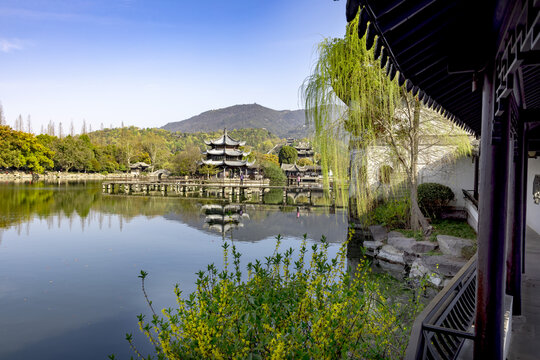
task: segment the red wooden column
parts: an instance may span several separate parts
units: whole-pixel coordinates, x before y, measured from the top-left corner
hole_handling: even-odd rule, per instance
[[[523,239],[524,235],[523,228],[524,224],[523,219],[523,192],[526,191],[526,178],[524,178],[525,169],[527,158],[527,153],[523,135],[524,126],[523,122],[518,122],[518,127],[515,141],[516,145],[514,155],[515,157],[512,165],[514,174],[513,181],[514,186],[509,195],[513,202],[513,216],[509,225],[509,238],[507,260],[507,276],[506,293],[513,296],[513,315],[521,315],[521,289],[522,259]]]
[[[509,123],[507,118],[496,119],[494,115],[494,74],[492,67],[488,66],[484,74],[482,97],[482,107],[481,168],[479,188],[478,258],[477,279],[477,310],[475,326],[476,337],[474,347],[474,359],[484,359],[497,360],[503,358],[503,319],[505,280],[505,247],[507,210],[508,160]]]

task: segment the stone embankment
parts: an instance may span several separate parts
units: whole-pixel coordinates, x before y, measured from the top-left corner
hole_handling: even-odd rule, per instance
[[[408,238],[396,231],[387,232],[383,226],[371,226],[370,231],[374,241],[364,241],[364,246],[367,254],[375,259],[378,265],[387,270],[409,278],[419,278],[425,276],[431,284],[437,287],[441,287],[460,270],[474,253],[475,241],[444,235],[437,235],[437,241],[418,241],[412,238]]]
[[[96,180],[107,180],[128,179],[132,179],[137,176],[133,174],[123,173],[113,173],[105,175],[98,173],[54,172],[49,172],[42,174],[28,172],[12,171],[2,171],[0,174],[0,181],[6,181],[21,182],[42,180],[43,181],[73,181]]]

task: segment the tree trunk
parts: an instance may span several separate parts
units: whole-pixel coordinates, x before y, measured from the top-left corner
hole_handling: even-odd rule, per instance
[[[432,231],[432,227],[422,213],[418,204],[418,163],[419,141],[419,133],[420,119],[421,103],[416,99],[414,99],[414,110],[411,134],[411,146],[410,159],[411,163],[409,179],[410,191],[410,223],[411,229],[416,231],[421,227],[425,236],[429,236]]]

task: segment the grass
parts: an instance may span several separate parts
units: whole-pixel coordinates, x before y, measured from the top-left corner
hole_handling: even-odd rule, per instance
[[[433,228],[433,231],[430,237],[430,241],[436,241],[436,235],[448,235],[462,238],[476,240],[476,234],[474,230],[467,222],[458,220],[434,220],[431,224]],[[398,231],[408,237],[414,238],[418,240],[424,240],[423,238],[422,231],[416,231],[405,229],[392,229]]]

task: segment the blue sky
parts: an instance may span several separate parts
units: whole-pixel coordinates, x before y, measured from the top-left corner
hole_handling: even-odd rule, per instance
[[[238,104],[256,103],[276,109],[296,109],[302,107],[298,89],[309,73],[316,58],[316,46],[323,38],[342,36],[345,30],[345,1],[319,0],[250,0],[241,1],[161,0],[103,0],[99,1],[83,0],[0,0],[0,99],[9,125],[20,114],[26,119],[30,114],[34,131],[51,120],[67,129],[71,120],[79,131],[84,118],[96,130],[100,124],[118,126],[122,123],[144,127],[158,127],[168,122],[181,120],[207,110]]]

